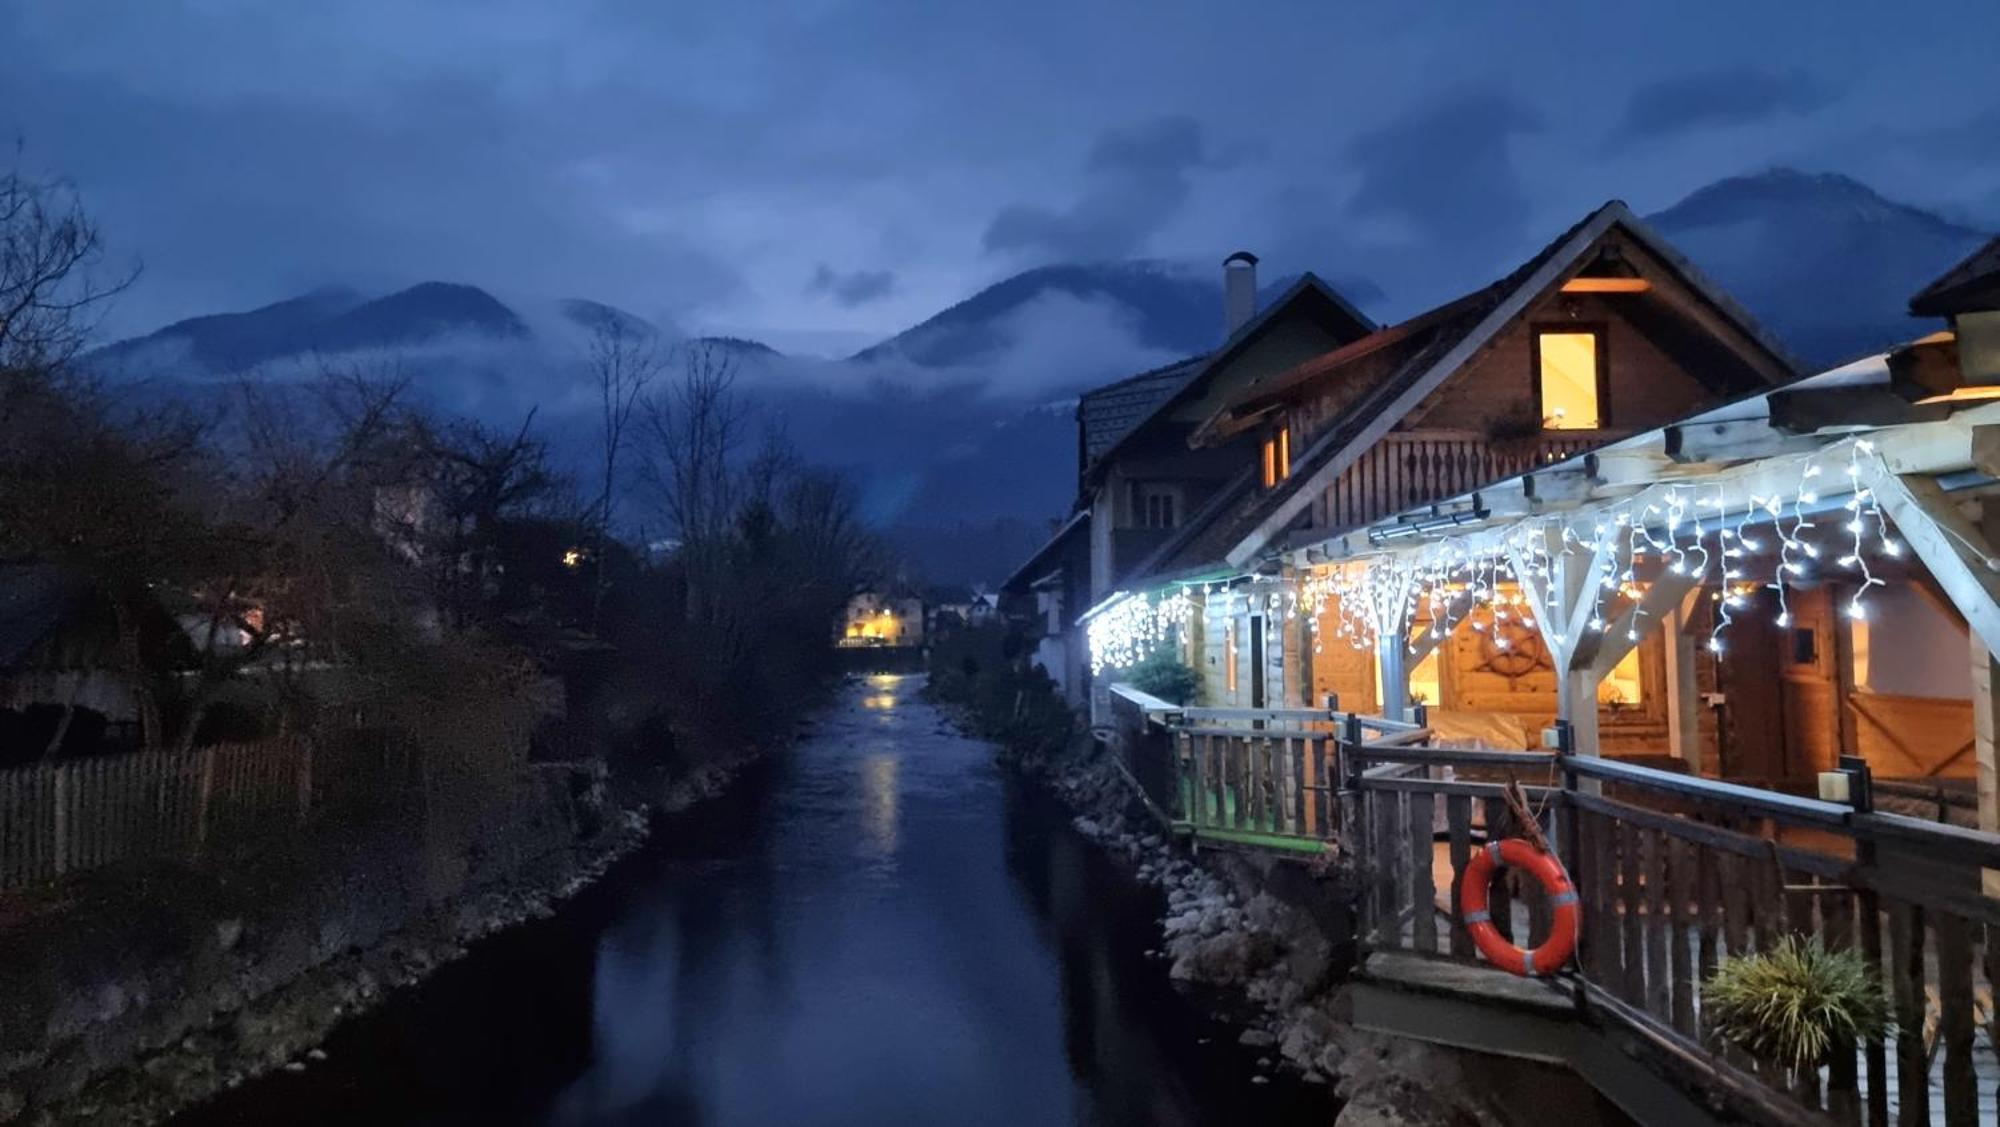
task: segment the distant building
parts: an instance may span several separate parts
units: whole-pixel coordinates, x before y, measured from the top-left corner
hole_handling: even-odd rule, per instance
[[[925,643],[925,618],[923,601],[915,597],[894,596],[870,591],[856,594],[850,598],[840,636],[835,640],[840,647],[918,647]]]

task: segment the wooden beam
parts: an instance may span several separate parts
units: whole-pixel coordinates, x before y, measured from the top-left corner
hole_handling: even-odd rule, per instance
[[[1880,427],[1942,420],[1950,413],[1946,404],[1917,405],[1898,395],[1887,384],[1876,384],[1775,392],[1768,399],[1771,424],[1779,429],[1801,434],[1808,434],[1830,427]]]
[[[1663,634],[1670,752],[1685,763],[1690,773],[1700,775],[1703,767],[1699,725],[1700,703],[1695,661],[1697,646],[1688,632],[1693,613],[1701,596],[1701,588],[1697,586],[1687,592],[1664,624]]]
[[[2000,426],[1987,425],[1971,427],[1971,461],[1974,468],[1990,477],[2000,478]]]
[[[1767,418],[1670,425],[1662,430],[1665,456],[1676,464],[1732,462],[1810,451],[1824,445],[1823,440],[1811,436],[1788,433],[1773,427]]]
[[[1601,633],[1602,639],[1591,662],[1593,672],[1600,681],[1636,646],[1639,639],[1631,636],[1636,633],[1642,638],[1675,615],[1699,586],[1697,577],[1687,572],[1678,574],[1662,569],[1635,603],[1607,625]]]
[[[1931,477],[1917,474],[1882,475],[1874,484],[1875,495],[1913,552],[1947,594],[1972,631],[1990,652],[2000,653],[2000,561],[1982,530],[1967,519]]]
[[[1989,833],[2000,832],[2000,662],[1976,632],[1971,634],[1969,655],[1972,669],[1976,787],[1978,806],[1978,828]],[[1989,545],[2000,532],[2000,502],[1981,503],[1980,527]],[[2000,875],[1989,869],[1982,869],[1982,886],[1987,896],[2000,895]]]

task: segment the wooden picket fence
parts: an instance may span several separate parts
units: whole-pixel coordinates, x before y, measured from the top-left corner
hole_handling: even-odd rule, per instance
[[[313,801],[313,754],[309,741],[287,738],[252,743],[215,745],[182,753],[145,751],[0,771],[0,891],[19,889],[134,858],[196,854],[214,843],[295,826],[309,814]]]

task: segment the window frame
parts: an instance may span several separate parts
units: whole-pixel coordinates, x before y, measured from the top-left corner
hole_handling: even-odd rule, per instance
[[[1608,323],[1601,321],[1534,322],[1530,327],[1530,376],[1535,402],[1535,416],[1539,425],[1548,418],[1544,392],[1542,365],[1542,339],[1545,334],[1589,335],[1593,338],[1596,375],[1597,418],[1595,428],[1551,428],[1540,425],[1541,434],[1558,434],[1573,431],[1586,433],[1611,429],[1613,425],[1611,390],[1609,375],[1611,361],[1610,357]]]

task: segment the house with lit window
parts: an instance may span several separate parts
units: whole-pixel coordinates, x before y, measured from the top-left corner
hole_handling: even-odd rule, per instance
[[[1589,451],[1629,435],[1789,381],[1798,373],[1780,346],[1728,297],[1617,201],[1598,208],[1504,278],[1428,311],[1237,384],[1207,400],[1208,411],[1182,438],[1193,451],[1225,452],[1239,464],[1240,478],[1158,546],[1133,587],[1178,594],[1190,605],[1183,643],[1211,705],[1298,707],[1337,692],[1344,705],[1397,712],[1409,701],[1386,699],[1377,654],[1328,646],[1296,602],[1295,549]],[[1406,654],[1416,698],[1520,716],[1528,725],[1553,707],[1545,672],[1524,649],[1495,650],[1491,634],[1456,648]],[[1611,727],[1661,728],[1657,661],[1642,654],[1605,681]]]
[[[1018,603],[1034,598],[1050,675],[1079,694],[1088,680],[1078,674],[1084,642],[1077,625],[1082,613],[1150,572],[1150,564],[1182,528],[1204,520],[1217,500],[1250,481],[1244,458],[1257,441],[1248,435],[1239,443],[1193,445],[1188,439],[1202,421],[1253,384],[1375,331],[1375,324],[1322,280],[1308,272],[1259,310],[1256,256],[1239,250],[1223,262],[1223,342],[1215,350],[1127,378],[1083,394],[1077,407],[1079,491],[1069,519],[1002,587],[1002,594]]]
[[[912,596],[900,596],[865,590],[850,597],[836,643],[843,648],[877,647],[919,647],[925,644],[925,608],[922,600]]]

